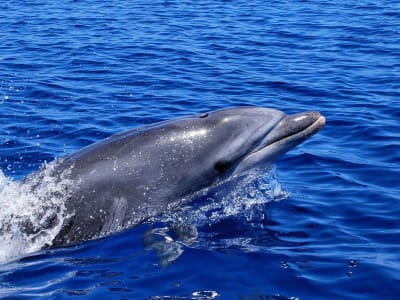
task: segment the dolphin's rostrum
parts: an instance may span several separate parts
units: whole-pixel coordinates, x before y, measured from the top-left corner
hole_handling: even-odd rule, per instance
[[[270,165],[286,152],[318,131],[325,123],[325,119],[319,112],[307,112],[288,116],[279,110],[257,107],[235,107],[148,125],[115,135],[85,148],[56,162],[51,176],[69,179],[73,182],[65,200],[67,215],[61,230],[52,242],[52,246],[65,245],[106,235],[137,224],[168,209],[172,209],[184,199],[189,199],[192,194],[227,179],[244,173],[256,167]],[[44,169],[28,177],[28,181],[39,178]]]

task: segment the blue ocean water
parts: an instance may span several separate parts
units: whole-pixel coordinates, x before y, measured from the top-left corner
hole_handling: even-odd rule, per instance
[[[141,125],[185,115],[236,105],[256,105],[270,107],[293,113],[309,110],[319,110],[327,117],[327,124],[321,132],[285,155],[265,177],[249,190],[239,188],[223,199],[226,210],[199,203],[182,215],[198,229],[198,238],[192,243],[180,243],[166,226],[169,215],[153,224],[145,224],[116,235],[70,247],[33,252],[0,262],[0,297],[7,299],[81,299],[399,299],[400,289],[400,192],[400,4],[396,1],[239,1],[164,1],[160,0],[142,1],[34,1],[1,1],[0,9],[0,168],[4,174],[0,179],[0,229],[11,211],[23,213],[29,209],[17,186],[18,180],[48,162],[115,133]],[[11,247],[4,241],[0,241],[0,254]]]

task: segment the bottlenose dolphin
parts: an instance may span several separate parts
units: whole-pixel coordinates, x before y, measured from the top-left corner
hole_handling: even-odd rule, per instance
[[[258,166],[268,166],[277,160],[280,156],[318,131],[325,123],[325,119],[319,112],[307,112],[289,115],[275,109],[258,107],[234,107],[157,123],[133,129],[110,137],[89,146],[54,163],[51,173],[51,177],[58,177],[60,182],[66,178],[72,183],[65,192],[65,204],[66,212],[61,229],[55,237],[51,246],[66,245],[107,235],[140,223],[167,210],[175,207],[197,192],[220,182],[244,173]],[[32,182],[44,176],[45,168],[27,178],[27,182]]]

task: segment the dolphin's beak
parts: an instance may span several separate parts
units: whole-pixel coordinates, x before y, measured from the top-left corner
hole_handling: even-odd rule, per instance
[[[312,112],[307,112],[290,115],[285,116],[263,140],[260,144],[260,148],[277,143],[281,143],[290,144],[290,149],[305,140],[318,131],[325,125],[325,117],[318,112]]]
[[[289,135],[294,137],[301,138],[300,142],[308,138],[317,132],[324,126],[326,121],[325,117],[318,112],[312,112],[308,112],[291,115],[287,116],[280,122],[283,126],[287,126]]]
[[[274,128],[263,138],[255,149],[243,158],[243,159],[237,166],[235,170],[235,174],[240,174],[258,166],[266,165],[266,166],[272,163],[285,153],[299,144],[315,133],[323,127],[325,123],[325,117],[318,112],[306,112],[297,114],[284,116]]]

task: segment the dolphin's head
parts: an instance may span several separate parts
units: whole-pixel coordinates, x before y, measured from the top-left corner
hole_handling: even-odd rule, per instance
[[[197,150],[193,149],[199,155],[195,155],[197,160],[197,169],[212,169],[216,174],[228,176],[240,174],[257,167],[267,167],[273,163],[286,152],[317,132],[325,123],[325,119],[319,112],[307,112],[291,115],[287,115],[281,111],[269,108],[253,107],[235,107],[201,114],[178,121],[184,130],[184,136],[189,138],[185,141],[193,144]]]

